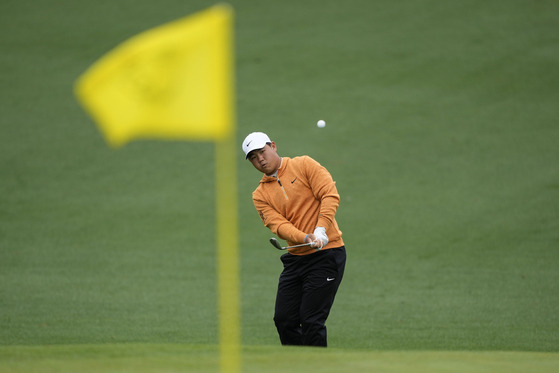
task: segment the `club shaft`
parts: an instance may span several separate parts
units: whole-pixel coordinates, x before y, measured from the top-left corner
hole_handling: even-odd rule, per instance
[[[298,245],[283,247],[281,245],[277,239],[275,238],[270,238],[270,243],[275,247],[280,250],[286,250],[288,249],[311,245],[311,243],[306,243]]]
[[[288,246],[282,249],[288,249],[300,247],[306,246],[310,246],[312,244],[310,243],[306,243],[297,245],[289,246]]]

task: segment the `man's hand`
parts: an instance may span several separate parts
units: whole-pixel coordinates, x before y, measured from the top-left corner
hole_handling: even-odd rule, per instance
[[[310,247],[313,248],[314,248],[318,251],[319,250],[323,247],[322,242],[313,234],[308,234],[305,241],[307,243],[311,243]]]
[[[306,242],[311,242],[311,247],[316,248],[314,249],[319,250],[321,249],[328,244],[329,241],[324,227],[316,227],[313,234],[309,234],[306,239]]]

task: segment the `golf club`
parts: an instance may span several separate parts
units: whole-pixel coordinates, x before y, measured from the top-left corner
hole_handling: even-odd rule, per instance
[[[270,242],[273,246],[279,250],[285,250],[298,247],[309,246],[311,245],[311,243],[307,243],[298,245],[283,247],[282,247],[278,240],[275,238],[270,238]]]

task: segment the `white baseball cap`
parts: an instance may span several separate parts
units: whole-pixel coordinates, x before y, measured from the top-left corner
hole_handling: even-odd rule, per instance
[[[272,142],[269,137],[265,133],[259,132],[253,132],[248,135],[243,142],[242,149],[245,153],[246,158],[248,158],[248,154],[252,151],[258,149],[265,148],[266,144]]]

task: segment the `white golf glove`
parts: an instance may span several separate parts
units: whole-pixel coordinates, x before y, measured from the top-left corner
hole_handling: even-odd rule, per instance
[[[326,234],[326,229],[323,227],[316,227],[313,233],[317,240],[321,242],[317,250],[321,249],[328,244],[329,240]]]

